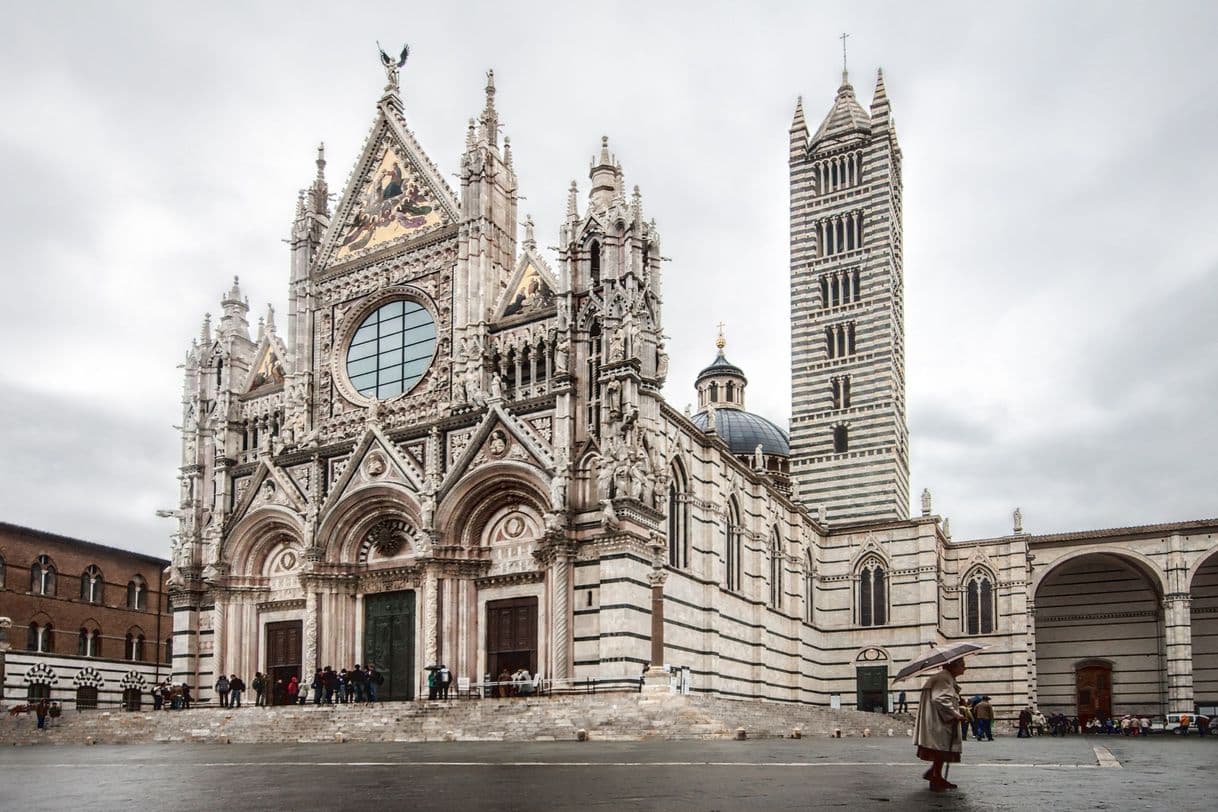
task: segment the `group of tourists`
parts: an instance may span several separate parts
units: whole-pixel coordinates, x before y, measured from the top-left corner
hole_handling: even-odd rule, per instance
[[[1048,734],[1055,737],[1083,732],[1081,723],[1077,716],[1068,717],[1063,713],[1054,713],[1046,717],[1039,709],[1033,710],[1030,705],[1019,712],[1017,723],[1017,737],[1024,738]]]
[[[429,700],[447,700],[453,678],[452,673],[445,664],[436,664],[427,668],[428,675],[427,680]]]
[[[373,703],[377,701],[377,689],[384,684],[384,676],[372,665],[362,666],[356,663],[352,669],[341,668],[338,672],[328,665],[316,670],[307,689],[302,687],[294,675],[286,686],[287,704],[308,704],[310,688],[312,692],[313,705],[349,703]]]
[[[505,666],[496,678],[495,695],[502,698],[511,697],[524,697],[534,695],[537,687],[534,678],[526,668],[522,667],[511,673]]]
[[[193,701],[190,686],[184,682],[178,684],[172,683],[168,680],[165,680],[151,688],[154,711],[165,710],[178,710],[189,709]]]
[[[971,730],[976,741],[993,741],[993,729],[994,713],[990,696],[976,695],[970,699],[961,697],[960,704],[960,731],[962,740],[967,740]]]
[[[236,708],[241,707],[241,697],[246,688],[245,683],[235,673],[226,678],[222,673],[214,686],[219,699],[220,707],[227,708]]]

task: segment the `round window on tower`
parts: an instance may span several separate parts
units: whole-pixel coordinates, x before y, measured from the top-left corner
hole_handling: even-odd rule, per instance
[[[436,346],[436,327],[432,315],[421,303],[408,299],[400,299],[381,305],[364,319],[354,334],[347,352],[347,375],[354,389],[366,397],[384,400],[409,391],[419,382],[431,364]]]

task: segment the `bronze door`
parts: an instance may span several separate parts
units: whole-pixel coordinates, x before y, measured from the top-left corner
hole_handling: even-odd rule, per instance
[[[887,666],[859,666],[856,670],[856,707],[861,711],[887,713],[888,683],[888,671]]]
[[[537,599],[532,597],[487,602],[487,667],[490,678],[494,681],[503,670],[512,673],[522,667],[527,668],[530,674],[537,673]]]
[[[374,666],[385,681],[376,687],[378,700],[409,700],[414,698],[415,673],[414,658],[415,619],[415,591],[399,591],[386,593],[365,595],[365,612],[364,664]]]
[[[270,704],[285,704],[288,700],[287,687],[292,676],[301,677],[302,655],[302,621],[287,621],[283,622],[270,623],[266,625],[268,689],[268,696]]]
[[[1105,665],[1090,665],[1076,670],[1077,714],[1081,723],[1085,724],[1092,718],[1097,717],[1103,719],[1111,718],[1112,713],[1111,702],[1112,695],[1111,668]]]

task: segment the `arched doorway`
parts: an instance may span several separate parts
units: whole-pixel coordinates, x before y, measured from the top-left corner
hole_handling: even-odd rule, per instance
[[[1192,575],[1190,586],[1193,696],[1197,711],[1213,716],[1218,715],[1218,552],[1201,562]]]
[[[1097,552],[1074,557],[1054,566],[1041,579],[1035,593],[1035,645],[1038,706],[1046,713],[1061,712],[1082,717],[1134,714],[1156,715],[1165,711],[1165,656],[1161,591],[1157,577],[1139,560],[1115,553]]]

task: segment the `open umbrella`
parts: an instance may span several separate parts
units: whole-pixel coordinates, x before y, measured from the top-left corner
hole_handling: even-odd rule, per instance
[[[988,645],[965,641],[947,644],[932,644],[898,672],[892,681],[896,682],[969,656],[989,647]]]

